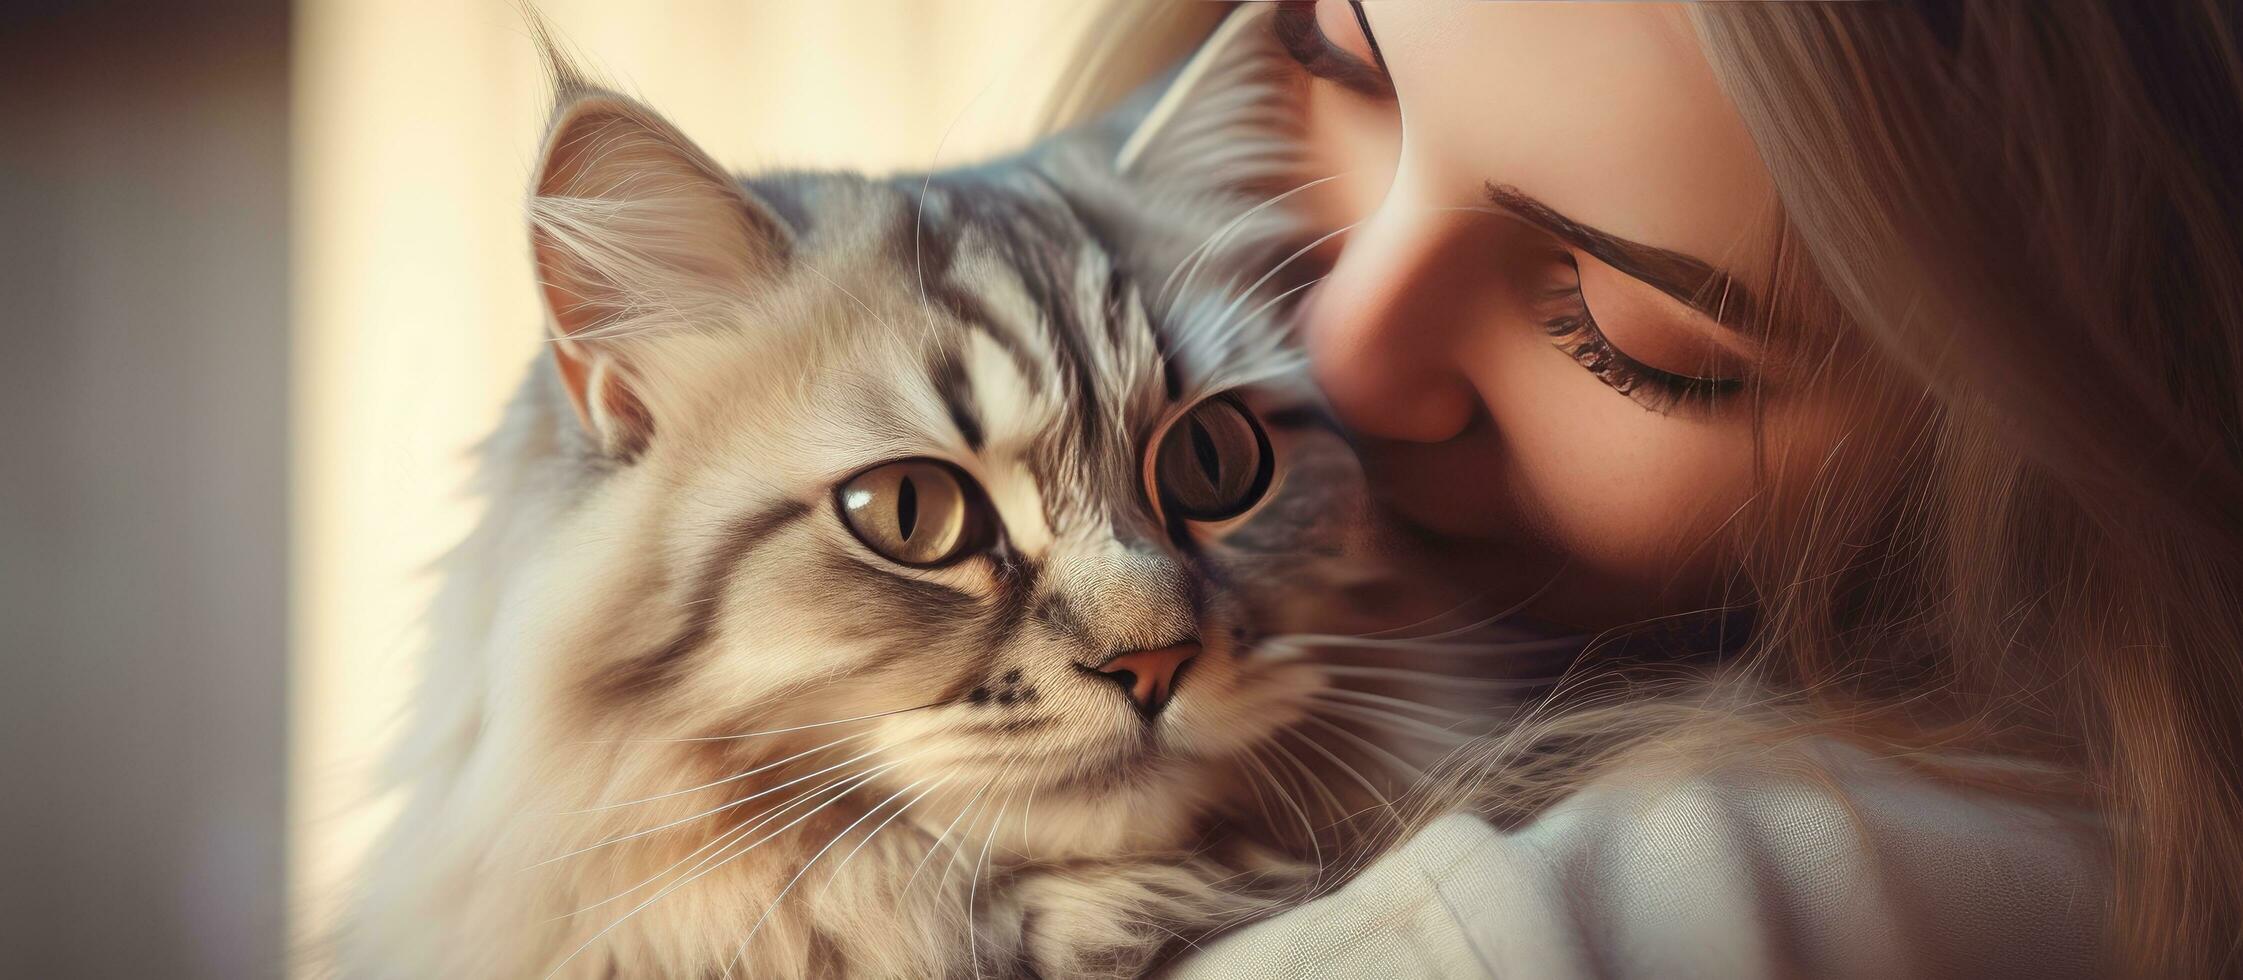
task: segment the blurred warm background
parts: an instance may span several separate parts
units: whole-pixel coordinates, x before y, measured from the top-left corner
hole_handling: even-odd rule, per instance
[[[521,11],[508,0],[239,0],[177,3],[13,0],[0,5],[0,647],[0,838],[0,964],[12,976],[260,977],[283,974],[293,945],[319,928],[382,812],[363,806],[381,741],[411,683],[430,566],[476,514],[462,490],[472,446],[526,366],[540,332],[519,211],[546,106],[542,78]],[[1066,0],[542,0],[538,8],[601,74],[652,103],[729,165],[906,169],[971,160],[1030,138],[1097,10]]]

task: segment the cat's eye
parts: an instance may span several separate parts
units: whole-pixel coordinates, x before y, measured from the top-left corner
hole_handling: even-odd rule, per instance
[[[993,529],[984,499],[968,477],[948,464],[926,459],[907,459],[875,466],[847,480],[836,491],[842,521],[861,542],[884,557],[909,567],[928,568],[950,564],[985,547]]]
[[[1154,455],[1152,481],[1165,513],[1198,522],[1219,521],[1240,515],[1254,506],[1270,486],[1274,460],[1268,437],[1252,414],[1232,397],[1222,396],[1206,400],[1168,427]]]

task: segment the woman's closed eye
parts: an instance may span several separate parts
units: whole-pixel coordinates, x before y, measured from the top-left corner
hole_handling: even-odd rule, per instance
[[[1557,347],[1611,389],[1649,411],[1665,415],[1712,411],[1746,386],[1747,365],[1738,353],[1714,339],[1721,328],[1680,307],[1654,288],[1610,268],[1594,258],[1562,249],[1554,249],[1549,260],[1550,279],[1536,299],[1539,324]],[[1600,320],[1597,308],[1605,309],[1607,318]]]

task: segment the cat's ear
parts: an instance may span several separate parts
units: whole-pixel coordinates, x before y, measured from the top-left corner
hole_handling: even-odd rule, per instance
[[[539,164],[529,210],[536,269],[553,333],[556,365],[580,420],[605,452],[626,458],[645,448],[656,422],[640,389],[644,340],[662,331],[718,322],[784,266],[791,236],[783,222],[665,120],[629,98],[575,83],[576,75],[563,68],[558,104]]]
[[[1153,103],[1141,113],[1114,158],[1115,168],[1126,177],[1234,192],[1263,191],[1300,172],[1300,86],[1286,54],[1273,33],[1270,21],[1276,3],[1240,3],[1171,78]]]

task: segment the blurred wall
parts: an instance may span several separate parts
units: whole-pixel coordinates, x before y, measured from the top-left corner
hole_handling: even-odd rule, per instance
[[[283,945],[286,444],[288,7],[282,0],[182,5],[14,1],[0,6],[0,974],[16,977],[248,978],[278,975]]]

